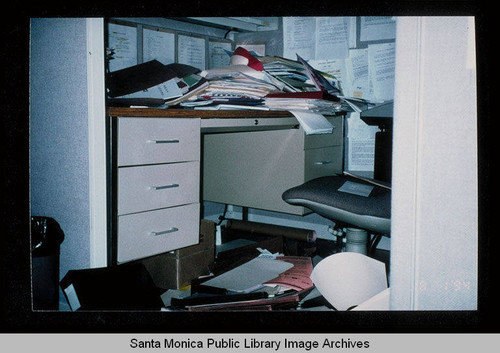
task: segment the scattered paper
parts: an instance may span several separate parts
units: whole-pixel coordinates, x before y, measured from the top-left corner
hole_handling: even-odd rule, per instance
[[[316,113],[306,110],[289,110],[297,119],[307,135],[312,134],[325,134],[332,133],[334,126],[321,114]]]
[[[374,187],[375,186],[371,185],[364,184],[348,181],[346,181],[338,190],[338,191],[357,195],[365,197],[369,196]]]
[[[174,298],[180,299],[181,298],[185,298],[191,295],[191,291],[190,288],[187,290],[180,290],[170,289],[165,292],[161,295],[161,298],[163,302],[166,307],[171,305],[171,299]]]
[[[283,272],[293,267],[293,264],[275,259],[263,257],[257,257],[242,265],[224,273],[204,283],[205,285],[220,288],[224,288],[231,291],[240,292],[249,292],[256,289],[265,282],[278,276]]]
[[[360,253],[343,252],[335,254],[327,257],[317,264],[311,275],[311,279],[324,298],[335,308],[340,311],[347,310],[364,302],[387,289],[387,282],[385,264]]]

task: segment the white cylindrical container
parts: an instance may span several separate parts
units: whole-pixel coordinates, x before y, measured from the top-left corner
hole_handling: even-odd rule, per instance
[[[366,230],[359,229],[355,228],[347,228],[346,233],[346,241],[345,252],[354,252],[363,254],[367,255],[368,234]]]

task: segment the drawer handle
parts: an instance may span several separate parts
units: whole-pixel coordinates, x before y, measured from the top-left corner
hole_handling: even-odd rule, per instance
[[[324,165],[333,163],[333,161],[331,160],[327,161],[321,161],[315,162],[315,165]]]
[[[173,188],[179,187],[179,184],[174,183],[174,184],[165,185],[159,186],[151,186],[150,189],[153,190],[159,190]]]
[[[150,234],[153,236],[157,236],[166,234],[176,232],[180,229],[173,227],[167,230],[156,232],[151,232]]]
[[[146,142],[150,143],[161,144],[173,143],[177,143],[181,142],[177,139],[166,139],[164,140],[149,140]]]

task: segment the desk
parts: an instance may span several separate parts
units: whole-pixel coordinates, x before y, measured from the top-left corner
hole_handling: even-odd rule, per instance
[[[325,135],[306,135],[292,114],[285,111],[219,111],[134,108],[109,108],[107,114],[108,138],[108,214],[109,264],[131,261],[198,243],[199,232],[200,206],[203,200],[301,215],[307,213],[306,209],[289,205],[281,200],[281,193],[288,188],[319,176],[341,172],[343,167],[343,116],[329,116],[335,127],[334,133]]]

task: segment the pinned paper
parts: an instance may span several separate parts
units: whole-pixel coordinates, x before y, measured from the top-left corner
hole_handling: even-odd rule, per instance
[[[345,252],[335,254],[327,257],[318,263],[311,274],[311,278],[316,287],[326,300],[335,308],[340,311],[347,310],[364,302],[387,289],[387,282],[385,264],[362,254],[356,253]]]

